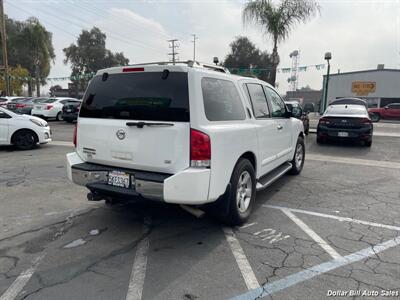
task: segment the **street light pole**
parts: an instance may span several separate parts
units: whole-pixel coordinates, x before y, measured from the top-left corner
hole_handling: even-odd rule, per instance
[[[323,103],[323,107],[322,113],[326,110],[327,106],[328,102],[327,104],[328,86],[329,82],[330,68],[330,60],[332,57],[331,53],[330,52],[326,52],[325,55],[325,60],[327,60],[328,67],[327,68],[327,73],[325,83],[324,99]]]

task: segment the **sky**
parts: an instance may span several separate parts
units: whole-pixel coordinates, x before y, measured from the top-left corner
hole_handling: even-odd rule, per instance
[[[216,55],[222,61],[230,50],[229,44],[238,36],[246,36],[262,50],[272,53],[272,39],[256,25],[244,25],[241,16],[246,0],[155,0],[151,1],[137,0],[90,0],[4,0],[5,13],[13,19],[24,20],[33,15],[52,33],[56,57],[49,77],[62,77],[71,75],[70,66],[64,64],[64,55],[62,49],[75,42],[81,31],[97,25],[107,36],[106,47],[114,52],[122,52],[133,63],[160,61],[168,61],[169,45],[167,40],[174,38],[179,40],[178,57],[182,60],[193,59],[193,34],[197,34],[196,47],[196,61],[211,62]],[[281,60],[279,68],[290,68],[292,64],[290,53],[294,50],[300,50],[299,66],[307,66],[325,63],[324,54],[328,51],[332,53],[331,73],[373,69],[379,64],[384,64],[386,68],[400,69],[400,0],[320,0],[320,14],[305,24],[296,24],[287,39],[277,47]],[[299,72],[298,87],[309,86],[314,89],[322,89],[322,77],[326,72],[326,68],[320,70],[310,67],[305,71]],[[278,91],[284,95],[290,88],[287,79],[291,74],[277,73]],[[63,82],[64,87],[68,82]]]

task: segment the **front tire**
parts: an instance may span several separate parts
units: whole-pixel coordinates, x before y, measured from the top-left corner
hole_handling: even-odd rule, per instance
[[[240,159],[236,165],[230,180],[230,191],[228,200],[229,204],[229,209],[228,214],[224,220],[228,224],[233,226],[242,224],[247,221],[251,213],[255,201],[256,193],[256,181],[254,168],[248,159]]]
[[[23,150],[30,150],[35,148],[38,141],[37,137],[32,131],[28,130],[22,130],[18,132],[17,132],[13,138],[13,143],[18,149]]]
[[[305,146],[303,137],[299,136],[297,140],[294,156],[291,162],[292,164],[292,169],[288,172],[291,173],[289,174],[296,175],[300,174],[303,168],[305,159]]]

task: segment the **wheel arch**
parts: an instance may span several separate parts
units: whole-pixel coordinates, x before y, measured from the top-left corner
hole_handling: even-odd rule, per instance
[[[254,153],[250,151],[246,151],[248,152],[243,153],[238,159],[236,163],[236,164],[238,163],[240,159],[244,158],[249,160],[253,167],[255,172],[255,175],[257,175],[257,162],[256,157]]]
[[[11,136],[10,143],[13,144],[14,144],[14,140],[16,135],[20,132],[24,131],[28,131],[32,133],[33,133],[33,134],[35,138],[36,143],[40,142],[39,141],[39,138],[37,134],[34,130],[27,128],[22,128],[20,129],[19,129],[13,132]]]

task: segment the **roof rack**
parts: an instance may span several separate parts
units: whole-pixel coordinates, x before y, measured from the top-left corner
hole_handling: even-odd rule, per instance
[[[230,73],[228,69],[222,66],[218,66],[216,65],[198,62],[198,61],[189,60],[187,61],[183,61],[169,62],[171,61],[165,62],[159,62],[143,63],[133,64],[128,66],[135,66],[156,65],[171,65],[184,64],[190,67],[195,68],[203,68],[219,72],[226,73]]]

